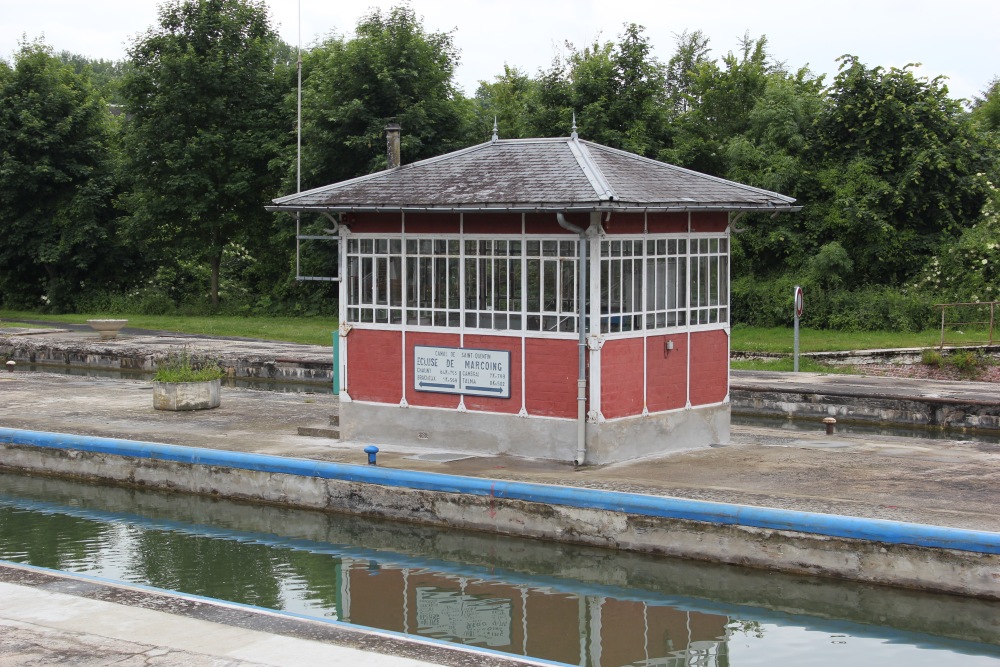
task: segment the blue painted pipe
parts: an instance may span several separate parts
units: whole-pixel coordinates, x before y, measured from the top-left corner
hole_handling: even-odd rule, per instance
[[[450,493],[459,493],[572,507],[614,511],[629,514],[790,531],[895,544],[905,544],[1000,555],[1000,533],[854,517],[637,494],[498,480],[347,464],[107,438],[0,428],[0,443],[92,452],[123,456],[356,482]]]

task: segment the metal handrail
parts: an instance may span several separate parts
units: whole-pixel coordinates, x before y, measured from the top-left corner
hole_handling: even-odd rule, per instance
[[[945,344],[947,326],[974,325],[988,325],[988,341],[966,341],[966,343],[974,343],[979,342],[989,345],[993,344],[994,337],[995,319],[996,307],[1000,302],[996,301],[990,301],[988,302],[963,302],[935,304],[935,307],[941,308],[941,333],[939,347],[943,348]],[[960,321],[946,322],[946,315],[948,308],[958,308],[959,307],[989,307],[989,319],[980,321]]]

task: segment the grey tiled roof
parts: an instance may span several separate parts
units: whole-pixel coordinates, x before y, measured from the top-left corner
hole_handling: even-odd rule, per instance
[[[272,210],[390,210],[449,209],[474,210],[497,209],[527,210],[718,209],[790,209],[795,200],[782,195],[728,181],[575,138],[497,140],[392,169],[276,199]]]

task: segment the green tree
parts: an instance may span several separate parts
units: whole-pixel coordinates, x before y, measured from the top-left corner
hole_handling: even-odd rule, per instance
[[[667,63],[665,73],[665,82],[670,107],[674,114],[686,112],[699,101],[695,89],[696,78],[702,67],[711,62],[710,57],[709,38],[700,31],[689,32],[685,31],[676,36],[676,50]]]
[[[702,49],[708,44],[694,38],[680,44],[675,68],[683,66],[696,68],[685,70],[687,76],[677,83],[684,86],[683,93],[674,96],[674,105],[687,104],[687,110],[676,118],[677,131],[672,149],[662,155],[663,159],[709,174],[727,178],[728,167],[726,146],[731,139],[748,131],[751,126],[750,115],[766,92],[770,76],[779,71],[772,63],[766,47],[766,36],[754,40],[746,34],[741,42],[740,56],[730,52],[722,59],[722,66],[708,59]]]
[[[114,191],[111,133],[113,120],[106,104],[85,75],[80,75],[53,55],[51,48],[40,42],[22,44],[11,66],[0,60],[0,296],[7,306],[36,307],[46,304],[60,310],[69,309],[82,289],[114,282],[121,268],[129,264],[128,256],[120,253],[111,203]]]
[[[476,130],[489,137],[495,120],[498,126],[499,136],[505,139],[516,138],[526,138],[536,136],[532,118],[534,109],[538,103],[538,83],[523,72],[515,68],[505,65],[503,74],[495,77],[491,82],[481,81],[475,96]]]
[[[955,238],[978,217],[985,199],[985,188],[976,174],[985,170],[990,149],[973,127],[958,101],[951,99],[941,77],[931,80],[915,76],[909,66],[902,68],[868,68],[853,56],[843,56],[840,70],[829,92],[830,102],[817,119],[815,139],[810,156],[814,177],[810,184],[813,201],[799,221],[813,249],[838,240],[853,260],[853,286],[871,283],[897,285],[910,278],[944,241]]]
[[[567,136],[574,114],[580,136],[586,139],[654,158],[669,140],[669,129],[664,67],[652,54],[652,46],[643,32],[643,27],[633,23],[625,25],[618,42],[598,42],[580,49],[573,49],[565,61],[556,59],[549,69],[538,74],[527,108],[529,119],[527,125],[543,136]]]
[[[353,37],[333,36],[304,55],[303,112],[303,188],[314,187],[384,169],[386,165],[384,126],[392,119],[403,127],[401,151],[404,160],[410,162],[454,150],[473,142],[469,131],[473,114],[472,104],[455,89],[454,73],[460,57],[449,33],[427,32],[411,8],[402,5],[385,13],[377,9],[360,19]]]
[[[124,62],[101,59],[94,59],[64,50],[56,54],[60,61],[73,67],[74,71],[80,75],[87,74],[94,86],[104,98],[113,104],[120,104],[121,100],[118,95],[118,85],[124,73]]]
[[[171,0],[160,6],[158,24],[137,38],[128,51],[129,65],[121,87],[128,118],[124,140],[131,190],[125,200],[134,237],[145,242],[149,251],[166,251],[183,258],[193,258],[208,265],[211,305],[217,308],[223,254],[228,245],[262,234],[271,218],[262,208],[278,189],[278,178],[268,169],[291,130],[293,120],[283,114],[282,97],[290,81],[287,69],[287,49],[276,36],[263,2],[252,0]]]
[[[973,100],[971,113],[973,117],[985,129],[989,131],[1000,131],[1000,77],[995,77],[983,92]]]

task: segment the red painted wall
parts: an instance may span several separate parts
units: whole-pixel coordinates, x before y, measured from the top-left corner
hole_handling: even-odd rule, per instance
[[[650,336],[647,340],[647,407],[650,413],[679,409],[686,407],[687,393],[686,389],[687,377],[687,336],[684,332],[666,335]],[[665,353],[664,346],[667,340],[673,341],[673,349]]]
[[[463,229],[466,234],[511,234],[520,235],[522,231],[522,214],[508,213],[465,213],[463,219]]]
[[[602,223],[607,234],[641,234],[645,232],[645,215],[641,213],[616,213],[611,215],[610,219]]]
[[[576,418],[577,409],[578,341],[561,339],[539,339],[527,338],[526,342],[525,355],[525,378],[526,408],[529,415]]]
[[[400,233],[402,226],[402,213],[345,213],[343,220],[348,225],[353,233]]]
[[[643,341],[641,337],[633,338],[609,340],[605,342],[601,352],[601,412],[606,419],[638,415],[642,413],[643,407]]]
[[[687,233],[688,229],[688,213],[684,212],[662,212],[660,213],[649,213],[647,216],[648,233]]]
[[[698,212],[692,213],[691,222],[692,232],[724,232],[728,225],[728,212]]]
[[[555,212],[550,213],[531,213],[525,214],[525,233],[530,234],[548,235],[573,234],[573,233],[559,226]],[[589,213],[569,213],[565,217],[571,223],[585,229],[589,226]]]
[[[691,402],[693,406],[722,402],[727,394],[729,369],[728,348],[728,336],[724,330],[712,330],[714,331],[695,332],[691,334]]]
[[[440,213],[407,213],[405,217],[406,232],[410,234],[432,233],[453,234],[459,234],[461,229],[460,224],[460,218],[458,214]]]
[[[398,404],[402,395],[401,373],[402,355],[401,332],[391,331],[369,330],[354,328],[348,336],[347,357],[348,372],[347,377],[347,390],[353,400]]]

